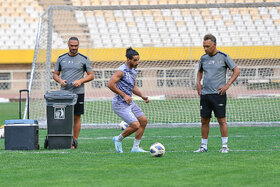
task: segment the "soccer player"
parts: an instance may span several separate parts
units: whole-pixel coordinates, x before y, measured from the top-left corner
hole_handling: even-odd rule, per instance
[[[79,41],[77,37],[71,37],[68,41],[69,52],[62,55],[57,59],[55,70],[53,76],[54,80],[60,84],[62,90],[68,90],[74,93],[78,96],[77,102],[74,107],[74,118],[73,135],[73,139],[72,148],[78,148],[78,143],[77,139],[78,139],[81,127],[81,115],[84,114],[84,83],[88,82],[94,79],[94,75],[91,63],[88,57],[78,52],[79,45]],[[83,75],[86,71],[86,76]],[[60,75],[61,72],[61,77]]]
[[[115,146],[116,151],[123,154],[122,145],[122,140],[126,137],[130,135],[135,132],[135,137],[133,146],[130,152],[147,152],[140,147],[139,147],[143,134],[147,124],[147,118],[141,109],[132,99],[132,93],[140,97],[147,103],[149,103],[149,100],[147,96],[143,95],[136,85],[136,80],[137,68],[139,61],[139,53],[135,50],[131,48],[127,48],[126,53],[127,61],[117,69],[117,71],[113,74],[108,83],[108,88],[115,93],[112,102],[112,107],[115,113],[125,121],[129,126],[119,135],[114,137],[113,139]]]
[[[201,126],[201,147],[193,152],[207,152],[207,145],[208,141],[209,127],[211,116],[213,110],[216,118],[217,118],[220,128],[222,143],[221,153],[228,153],[229,149],[227,143],[228,145],[228,129],[226,119],[226,101],[227,99],[226,92],[239,75],[240,71],[238,67],[228,55],[216,49],[216,38],[212,34],[208,34],[204,36],[203,47],[206,54],[200,58],[196,84],[197,92],[200,96],[200,104]],[[227,68],[233,71],[231,78],[226,82],[226,74]],[[203,77],[203,85],[200,84]]]

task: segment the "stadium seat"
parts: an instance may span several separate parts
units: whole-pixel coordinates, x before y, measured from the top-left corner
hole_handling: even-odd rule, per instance
[[[260,34],[268,32],[265,43],[273,43],[273,37],[280,27],[280,7],[261,7],[259,8],[242,8],[238,9],[226,8],[196,9],[168,9],[148,11],[137,11],[133,10],[121,11],[110,11],[80,12],[75,12],[75,21],[72,20],[69,24],[73,24],[86,25],[86,28],[78,27],[72,32],[80,33],[89,33],[91,40],[97,39],[91,35],[99,36],[103,33],[107,33],[113,35],[119,33],[119,39],[114,38],[115,43],[119,43],[121,36],[130,32],[138,35],[145,34],[141,38],[145,43],[149,43],[152,37],[151,33],[158,33],[159,40],[157,40],[157,46],[160,41],[168,41],[173,45],[181,45],[179,40],[183,41],[184,33],[190,34],[197,31],[197,37],[201,37],[208,32],[214,32],[221,37],[237,30],[248,37],[260,36]],[[33,43],[35,40],[34,33],[37,33],[38,19],[40,15],[47,6],[52,4],[53,1],[43,0],[39,1],[29,0],[18,0],[12,4],[10,1],[3,1],[1,5],[0,20],[2,20],[0,28],[0,33],[6,33],[8,39],[5,47],[12,49],[18,49],[24,47],[24,40],[15,41],[13,34],[20,39],[21,33],[25,33],[30,37],[34,36]],[[121,5],[127,5],[152,4],[156,5],[167,4],[185,4],[187,1],[177,0],[149,0],[151,1],[135,0],[131,1],[125,0],[73,0],[69,1],[58,0],[55,4],[60,5],[71,4],[75,6]],[[225,3],[244,3],[244,0],[227,0],[229,1],[219,0],[208,1],[202,0],[190,0],[188,4]],[[112,43],[112,41],[102,39],[102,43],[98,40],[92,42],[97,46],[104,46],[107,41],[109,47]],[[61,46],[64,40],[59,34],[59,28],[55,37],[59,42],[54,44],[54,46]],[[264,0],[251,0],[245,2],[264,2]],[[161,37],[174,37],[170,41]],[[170,32],[169,36],[163,35],[168,31]],[[34,48],[35,44],[32,45],[28,44]],[[199,44],[196,41],[192,43]]]

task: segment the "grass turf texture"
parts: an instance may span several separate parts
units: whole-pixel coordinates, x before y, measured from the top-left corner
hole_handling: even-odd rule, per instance
[[[152,157],[149,153],[129,153],[133,143],[133,137],[128,138],[123,141],[124,154],[115,153],[112,137],[120,133],[120,129],[82,129],[79,140],[79,149],[47,150],[42,148],[46,134],[46,130],[39,130],[41,150],[32,151],[4,151],[4,139],[0,139],[0,156],[1,160],[0,175],[1,186],[142,186],[235,186],[279,186],[280,182],[279,172],[280,154],[280,127],[233,127],[229,128],[229,146],[232,151],[226,155],[218,152],[221,146],[220,132],[219,128],[211,127],[208,147],[209,153],[193,153],[192,151],[198,148],[200,144],[200,128],[147,128],[144,135],[141,145],[144,149],[148,150],[151,144],[157,142],[161,142],[166,148],[167,152],[163,157],[159,158]]]

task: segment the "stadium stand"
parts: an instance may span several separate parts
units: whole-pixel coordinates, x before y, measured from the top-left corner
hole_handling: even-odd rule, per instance
[[[81,48],[87,48],[87,41],[91,41],[93,48],[126,48],[129,41],[135,47],[181,47],[194,46],[201,47],[202,38],[206,33],[210,32],[217,36],[219,46],[250,46],[269,45],[280,46],[280,40],[273,37],[279,36],[280,24],[280,7],[255,7],[253,8],[230,8],[170,9],[139,11],[135,10],[119,11],[93,11],[95,12],[78,11],[70,13],[61,11],[59,17],[67,17],[61,24],[61,20],[54,19],[53,38],[52,49],[65,49],[65,44],[69,36],[75,35],[79,37],[81,42],[80,44]],[[143,5],[186,4],[225,3],[252,3],[275,2],[272,0],[176,0],[37,0],[0,0],[0,37],[3,43],[0,47],[0,50],[13,50],[17,53],[21,50],[34,49],[39,18],[42,13],[51,5],[94,6]],[[30,71],[30,65],[32,58],[28,61],[19,61],[9,60],[0,62],[9,64],[20,63],[29,63],[26,67],[26,72]],[[3,70],[4,66],[1,66],[0,71],[4,77],[0,81],[14,78],[14,76],[6,77],[7,72]],[[59,34],[65,29],[64,25],[64,21],[71,27],[66,36]],[[6,90],[18,87],[5,86],[0,82],[0,90]],[[17,65],[9,67],[13,70]],[[29,51],[29,57],[33,53]]]
[[[37,1],[31,0],[19,0],[15,1],[9,0],[0,2],[1,8],[0,14],[0,18],[1,26],[0,27],[1,41],[3,41],[3,45],[1,45],[0,49],[30,49],[34,48],[35,40],[34,34],[36,36],[37,27],[40,14],[44,9],[39,5]]]
[[[78,33],[90,33],[84,38],[80,40],[86,40],[90,39],[96,48],[103,47],[124,47],[128,40],[122,36],[128,31],[133,34],[131,37],[139,48],[137,40],[142,40],[144,46],[149,46],[153,45],[158,46],[165,44],[172,46],[200,46],[202,36],[209,31],[216,35],[220,38],[219,45],[222,46],[229,40],[234,41],[233,46],[244,45],[259,45],[260,42],[251,38],[260,37],[266,45],[280,45],[270,36],[280,30],[280,12],[279,8],[253,8],[245,9],[241,8],[237,9],[215,8],[210,9],[168,10],[162,10],[148,11],[144,13],[133,11],[127,11],[125,15],[117,11],[105,14],[97,11],[94,15],[79,12],[74,15],[68,17],[67,22],[71,23],[73,30],[68,32],[70,36]],[[1,39],[4,45],[0,45],[0,49],[33,49],[35,44],[35,37],[40,14],[51,5],[95,6],[118,5],[134,5],[157,4],[183,4],[187,1],[177,0],[170,1],[162,0],[153,0],[149,1],[137,0],[71,0],[66,1],[64,0],[38,0],[40,1],[28,0],[6,1],[0,0],[1,7],[0,20],[1,24],[0,29]],[[60,37],[59,34],[62,28],[59,23],[55,23],[54,48],[63,48],[65,41],[68,36]],[[186,2],[199,4],[208,3],[223,3],[226,1],[220,0],[194,0]],[[165,33],[166,28],[170,31],[170,39],[166,39],[160,40]],[[244,0],[233,0],[225,2],[230,3],[244,3]],[[103,32],[111,33],[112,37],[106,36],[102,37]],[[153,34],[145,34],[146,30],[154,30]],[[264,0],[252,0],[247,2],[264,2]],[[237,29],[239,33],[230,32]],[[241,43],[238,37],[244,38]],[[192,31],[198,29],[198,34]],[[207,25],[206,29],[200,25]],[[79,35],[84,36],[84,34]]]

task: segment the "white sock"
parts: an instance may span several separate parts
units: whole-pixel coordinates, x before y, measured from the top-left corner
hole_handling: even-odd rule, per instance
[[[201,147],[205,148],[206,150],[207,148],[208,139],[203,139],[202,137],[201,142]]]
[[[228,137],[224,137],[220,138],[222,139],[222,147],[227,147],[228,139]]]
[[[121,141],[125,138],[121,135],[123,134],[120,134],[117,139],[117,141]]]
[[[140,140],[134,139],[133,149],[135,149],[139,148],[139,147],[141,140],[140,138]]]

